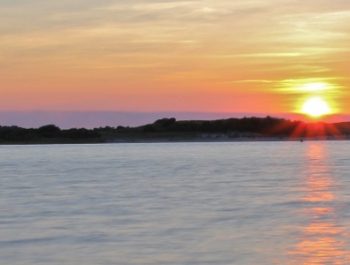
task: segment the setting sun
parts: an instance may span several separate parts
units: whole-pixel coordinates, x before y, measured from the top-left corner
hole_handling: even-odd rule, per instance
[[[307,99],[304,103],[302,107],[302,113],[312,117],[317,118],[331,113],[331,110],[328,103],[323,99],[320,97],[314,97]]]

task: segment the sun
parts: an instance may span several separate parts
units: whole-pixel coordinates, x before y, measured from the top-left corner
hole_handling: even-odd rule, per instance
[[[303,113],[314,118],[318,118],[328,114],[331,114],[331,109],[329,105],[323,98],[314,96],[310,98],[305,101],[302,107],[302,113]]]

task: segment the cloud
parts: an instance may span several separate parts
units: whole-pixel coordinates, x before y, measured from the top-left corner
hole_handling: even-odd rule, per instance
[[[189,87],[199,90],[205,87],[213,87],[217,89],[231,89],[234,85],[232,80],[244,87],[252,87],[256,90],[269,89],[265,81],[322,76],[331,77],[344,75],[349,67],[347,60],[350,50],[350,2],[346,0],[249,0],[241,1],[223,0],[219,1],[209,0],[158,1],[154,0],[64,0],[60,1],[28,0],[1,0],[0,5],[0,49],[2,76],[10,76],[16,84],[24,75],[29,81],[48,72],[59,72],[63,77],[56,81],[64,86],[72,73],[76,74],[77,83],[81,81],[82,75],[97,79],[103,77],[113,84],[127,83],[126,88],[136,92],[153,86],[159,91],[167,87],[181,89]],[[128,87],[127,77],[135,82]]]

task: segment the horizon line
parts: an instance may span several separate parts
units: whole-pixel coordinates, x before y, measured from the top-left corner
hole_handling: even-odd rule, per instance
[[[49,124],[55,124],[61,128],[94,128],[108,126],[141,126],[162,118],[175,118],[178,120],[207,120],[233,118],[252,117],[273,117],[306,121],[309,119],[305,115],[294,113],[272,113],[250,112],[205,112],[165,111],[148,112],[134,111],[62,111],[46,110],[28,111],[21,110],[13,111],[0,111],[0,125],[5,126],[19,126],[25,128],[29,128],[38,127]],[[350,115],[339,114],[341,115],[334,115],[321,119],[327,122],[340,122],[350,120]]]

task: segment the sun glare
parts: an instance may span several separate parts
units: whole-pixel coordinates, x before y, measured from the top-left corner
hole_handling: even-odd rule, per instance
[[[318,118],[331,113],[331,110],[328,103],[322,98],[320,97],[311,97],[305,101],[302,107],[302,113],[315,118]]]
[[[329,84],[328,84],[324,82],[313,82],[311,83],[307,83],[301,86],[300,88],[302,91],[311,92],[317,92],[327,90],[329,88]]]

